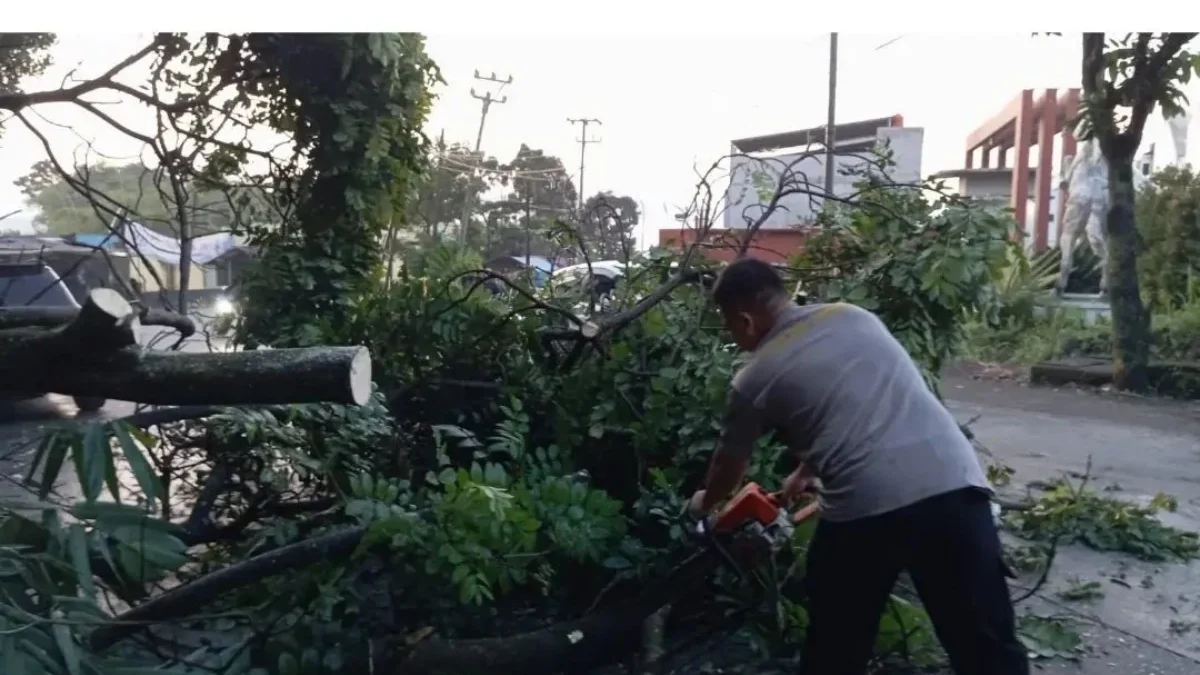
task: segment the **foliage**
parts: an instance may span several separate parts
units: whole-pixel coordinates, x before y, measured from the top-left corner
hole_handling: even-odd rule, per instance
[[[554,256],[562,246],[551,234],[557,221],[569,220],[576,207],[577,195],[576,188],[560,158],[522,144],[514,158],[502,167],[501,185],[506,189],[501,198],[483,202],[481,206],[487,221],[483,247],[486,255],[522,255],[528,250],[531,255]]]
[[[825,298],[851,302],[876,312],[922,368],[929,383],[935,384],[943,365],[959,349],[966,312],[979,312],[994,318],[997,311],[993,281],[1000,275],[1008,248],[1006,242],[1013,226],[1010,216],[949,196],[941,196],[931,204],[918,189],[901,189],[868,176],[859,183],[859,195],[872,207],[837,210],[822,215],[822,231],[809,241],[793,266],[809,269],[826,283]]]
[[[273,176],[276,190],[292,194],[297,207],[279,227],[247,227],[250,243],[265,249],[255,273],[243,283],[245,314],[238,334],[244,343],[285,346],[340,342],[337,327],[347,321],[352,308],[382,273],[384,238],[390,219],[402,211],[417,178],[424,169],[428,141],[420,130],[430,106],[429,88],[437,77],[436,68],[424,53],[423,37],[412,34],[253,34],[244,40],[198,45],[191,50],[192,61],[215,64],[208,76],[245,82],[244,93],[263,101],[251,121],[293,136],[294,170]],[[228,176],[240,166],[235,155],[210,160]],[[247,77],[258,71],[276,76],[267,81]]]
[[[1027,614],[1020,617],[1018,624],[1018,638],[1028,651],[1030,658],[1035,660],[1058,659],[1079,660],[1083,647],[1079,633],[1071,629],[1066,620],[1058,617]]]
[[[467,145],[459,143],[447,144],[444,137],[438,140],[431,153],[429,169],[421,177],[415,187],[413,198],[408,200],[405,212],[406,224],[416,226],[423,235],[433,241],[438,241],[441,235],[448,233],[455,224],[461,225],[464,204],[469,197],[474,198],[496,186],[502,178],[496,158],[477,158]],[[484,226],[472,220],[472,229]],[[479,232],[472,232],[471,238],[478,241]]]
[[[1001,268],[996,284],[997,301],[998,305],[994,321],[996,325],[1021,329],[1030,326],[1036,319],[1038,300],[1043,298],[1053,289],[1058,277],[1060,261],[1058,251],[1051,249],[1030,258],[1018,243],[1009,244],[1005,266]]]
[[[0,94],[8,93],[17,90],[24,79],[42,74],[52,61],[48,50],[56,43],[56,36],[51,33],[0,33]]]
[[[1165,312],[1187,303],[1194,298],[1200,298],[1200,178],[1191,167],[1170,166],[1156,173],[1137,196],[1137,224],[1144,244],[1138,262],[1142,292],[1152,312]]]
[[[605,191],[588,198],[583,205],[580,236],[584,241],[590,258],[594,260],[613,259],[623,260],[629,258],[637,246],[636,228],[640,220],[639,206],[631,196],[615,196],[611,191]]]
[[[1027,508],[1011,515],[1005,522],[1014,532],[1030,539],[1044,541],[1054,539],[1062,543],[1079,542],[1099,551],[1121,551],[1149,561],[1186,560],[1200,556],[1200,538],[1194,533],[1182,531],[1163,525],[1154,515],[1160,511],[1174,511],[1175,505],[1173,498],[1159,494],[1145,506],[1101,496],[1091,491],[1069,485],[1065,480],[1049,485],[1045,493]]]
[[[1048,308],[1042,316],[1025,325],[1015,322],[992,327],[980,321],[969,322],[963,355],[982,362],[1030,365],[1041,361],[1072,356],[1090,356],[1107,357],[1113,350],[1113,324],[1102,319],[1090,324],[1080,315],[1069,310]],[[1178,309],[1153,316],[1151,326],[1154,344],[1151,357],[1166,362],[1200,360],[1200,302],[1193,302]]]
[[[154,170],[138,162],[121,165],[77,166],[74,171],[78,178],[130,210],[130,219],[168,236],[178,237],[176,204],[166,190],[159,190],[160,181],[155,179]],[[33,165],[29,173],[15,181],[31,204],[39,210],[33,222],[53,236],[79,233],[109,233],[109,222],[98,215],[91,202],[63,179],[49,160],[43,160]],[[223,191],[205,190],[197,185],[192,187],[188,206],[195,236],[231,230],[237,221],[237,213]]]

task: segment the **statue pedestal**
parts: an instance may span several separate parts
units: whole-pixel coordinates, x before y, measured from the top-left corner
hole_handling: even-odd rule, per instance
[[[1080,316],[1086,324],[1091,325],[1102,319],[1111,321],[1111,306],[1109,300],[1099,294],[1073,293],[1064,293],[1058,296],[1050,294],[1040,303],[1043,316],[1048,309],[1065,310],[1068,314]]]

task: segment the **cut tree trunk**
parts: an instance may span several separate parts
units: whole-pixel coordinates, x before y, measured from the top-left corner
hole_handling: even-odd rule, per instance
[[[70,307],[13,307],[0,309],[0,331],[9,330],[14,328],[39,327],[49,328],[56,327],[72,322],[80,311]],[[142,325],[153,326],[164,326],[176,329],[184,339],[195,335],[196,327],[191,318],[177,313],[154,309],[144,308],[139,312],[138,317]]]
[[[214,353],[193,353],[142,349],[136,343],[137,314],[125,299],[111,289],[95,289],[72,321],[54,328],[35,326],[0,330],[0,386],[6,391],[27,394],[55,393],[85,397],[99,397],[160,405],[260,405],[326,402],[362,405],[369,399],[371,384],[371,360],[366,347],[323,347]]]
[[[1108,252],[1109,288],[1113,325],[1114,370],[1112,383],[1116,388],[1134,391],[1144,391],[1148,386],[1147,370],[1152,338],[1149,315],[1141,298],[1138,278],[1137,259],[1139,248],[1139,234],[1135,223],[1132,155],[1126,157],[1122,155],[1110,162],[1110,182],[1111,206],[1106,221]]]

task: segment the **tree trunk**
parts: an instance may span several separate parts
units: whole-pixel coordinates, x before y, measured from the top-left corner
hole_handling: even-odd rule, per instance
[[[1110,184],[1111,206],[1106,220],[1108,249],[1109,287],[1113,323],[1114,383],[1115,388],[1142,392],[1148,387],[1147,370],[1151,341],[1150,318],[1140,295],[1137,264],[1140,239],[1135,220],[1135,193],[1133,181],[1133,155],[1122,153],[1110,161]]]
[[[40,327],[49,328],[57,327],[72,322],[78,316],[79,310],[69,307],[29,307],[0,308],[0,331],[16,328]],[[196,327],[191,318],[181,314],[158,309],[142,308],[138,316],[142,325],[164,326],[176,329],[184,339],[195,335]]]
[[[370,356],[365,347],[324,347],[213,353],[147,351],[136,344],[137,316],[127,301],[111,289],[95,289],[71,322],[52,328],[32,326],[0,330],[0,386],[4,391],[35,395],[47,393],[106,398],[162,405],[243,405],[330,402],[362,405],[369,399],[371,384]]]

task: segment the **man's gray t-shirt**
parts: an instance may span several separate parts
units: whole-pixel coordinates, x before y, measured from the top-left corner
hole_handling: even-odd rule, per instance
[[[885,513],[936,495],[971,486],[991,490],[974,449],[948,410],[929,389],[915,363],[875,314],[856,306],[838,303],[789,307],[734,379],[722,444],[731,453],[750,453],[758,437],[771,430],[793,450],[822,483],[820,497],[825,520],[848,521]]]

